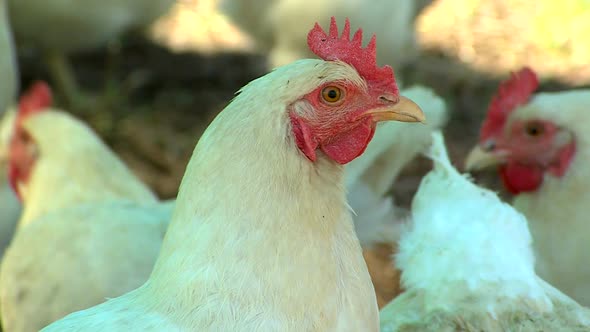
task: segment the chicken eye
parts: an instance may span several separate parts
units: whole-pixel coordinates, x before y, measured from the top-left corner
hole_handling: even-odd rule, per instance
[[[322,97],[324,101],[330,104],[333,104],[341,100],[343,94],[341,89],[337,87],[333,86],[328,86],[323,89],[321,93]]]
[[[525,131],[527,135],[533,137],[537,137],[544,133],[544,129],[543,125],[537,122],[529,122],[525,127]]]

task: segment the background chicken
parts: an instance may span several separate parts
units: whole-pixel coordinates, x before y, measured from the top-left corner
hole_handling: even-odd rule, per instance
[[[401,170],[423,149],[430,143],[432,130],[441,128],[446,122],[448,115],[445,102],[430,89],[418,85],[410,88],[402,90],[402,94],[414,100],[421,108],[428,119],[425,126],[408,126],[395,122],[387,122],[380,124],[378,130],[362,156],[354,160],[346,166],[345,179],[348,194],[347,199],[354,212],[353,216],[356,232],[364,251],[364,255],[376,292],[379,308],[384,306],[402,291],[399,282],[399,271],[391,262],[391,256],[396,250],[401,226],[410,215],[406,208],[395,205],[390,193],[391,185],[397,178]]]
[[[93,0],[81,2],[74,2],[58,0],[45,1],[41,4],[35,0],[7,0],[12,27],[19,50],[23,51],[30,48],[42,51],[47,62],[48,67],[59,90],[70,104],[71,107],[78,107],[82,104],[71,105],[83,101],[78,88],[75,76],[66,59],[67,55],[78,52],[96,48],[112,41],[123,33],[132,29],[142,28],[166,12],[173,4],[175,0]]]
[[[370,35],[377,32],[381,43],[384,47],[379,48],[377,57],[379,63],[392,65],[396,68],[416,55],[417,49],[415,40],[413,23],[416,12],[416,2],[412,0],[382,0],[372,1],[369,6],[365,0],[349,0],[345,1],[331,0],[311,0],[306,1],[296,0],[221,0],[220,4],[221,8],[239,27],[252,36],[262,51],[269,52],[269,60],[272,67],[279,66],[303,58],[312,56],[306,45],[306,31],[300,27],[313,25],[316,21],[325,25],[331,15],[341,19],[347,17],[352,19],[354,30],[360,25]]]
[[[67,314],[102,302],[107,298],[120,295],[141,285],[149,276],[158,253],[171,214],[172,204],[158,202],[154,194],[130,172],[127,168],[87,126],[62,111],[47,108],[51,101],[48,87],[38,82],[21,99],[10,146],[10,180],[23,201],[24,210],[13,240],[6,252],[0,267],[0,305],[3,329],[10,331],[36,331]]]
[[[445,101],[428,88],[420,86],[414,86],[406,89],[402,89],[401,93],[417,103],[425,113],[427,119],[426,126],[409,126],[396,122],[387,122],[379,125],[380,129],[376,133],[363,156],[354,160],[346,166],[345,180],[349,194],[348,200],[355,213],[354,217],[356,230],[362,245],[367,247],[379,243],[391,243],[397,241],[399,234],[397,221],[404,219],[409,211],[395,206],[388,192],[402,169],[424,149],[431,141],[431,132],[444,126],[448,117]]]
[[[311,330],[338,331],[378,330],[377,306],[374,293],[346,202],[342,166],[362,154],[374,133],[376,122],[385,120],[420,121],[424,119],[419,107],[399,94],[391,67],[376,67],[374,41],[364,49],[359,39],[348,40],[350,26],[347,21],[341,38],[333,18],[328,36],[317,24],[309,33],[309,47],[324,60],[306,59],[284,66],[248,84],[232,102],[218,115],[199,140],[181,185],[173,217],[159,259],[148,282],[137,290],[88,310],[73,314],[47,327],[44,331],[100,330],[150,330],[289,331]]]
[[[412,222],[402,236],[396,261],[402,272],[402,282],[407,290],[381,311],[381,331],[584,331],[590,329],[590,312],[545,282],[535,274],[531,235],[528,230],[526,219],[509,205],[504,203],[492,192],[478,187],[454,169],[447,155],[441,133],[436,133],[430,155],[434,162],[434,169],[423,179],[412,205]]]
[[[538,260],[537,268],[539,275],[582,304],[590,306],[590,267],[586,253],[590,251],[590,229],[588,225],[590,194],[587,189],[590,185],[590,174],[587,170],[590,162],[590,137],[587,132],[590,122],[587,111],[590,100],[590,90],[576,90],[533,94],[539,84],[536,75],[530,68],[523,68],[501,84],[497,94],[492,100],[480,134],[480,141],[466,160],[466,168],[472,170],[499,164],[500,175],[506,188],[515,195],[514,206],[525,215],[529,221]]]

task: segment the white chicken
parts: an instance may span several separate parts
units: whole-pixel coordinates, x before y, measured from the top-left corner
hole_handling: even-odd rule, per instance
[[[302,26],[310,26],[317,21],[321,24],[327,23],[327,19],[331,16],[341,19],[348,17],[370,34],[377,33],[382,47],[378,51],[377,58],[379,64],[389,64],[395,66],[400,66],[417,55],[417,45],[415,40],[413,23],[416,12],[416,2],[412,0],[375,0],[370,2],[363,0],[310,0],[306,1],[298,0],[220,0],[220,9],[232,19],[239,27],[252,36],[260,49],[265,52],[269,52],[270,63],[272,67],[280,66],[302,58],[308,58],[311,54],[307,47],[306,40],[306,33]]]
[[[525,67],[513,73],[500,85],[496,94],[490,102],[487,115],[481,128],[479,141],[467,157],[465,168],[472,171],[496,166],[505,189],[515,195],[513,206],[527,217],[534,240],[538,274],[553,285],[585,306],[590,306],[590,268],[588,254],[590,250],[590,224],[587,219],[590,212],[590,174],[588,166],[590,162],[590,120],[588,109],[590,102],[590,89],[580,89],[550,92],[536,92],[539,86],[539,79],[532,68]]]
[[[2,257],[5,249],[11,241],[19,217],[21,212],[21,207],[13,190],[10,188],[7,177],[8,171],[8,152],[11,135],[12,137],[14,119],[16,114],[14,109],[9,109],[2,117],[0,121],[0,257]]]
[[[434,162],[434,169],[423,179],[412,205],[412,222],[402,236],[396,261],[402,272],[402,282],[407,290],[380,311],[381,331],[488,331],[588,331],[590,327],[590,311],[548,284],[535,274],[531,235],[525,217],[505,203],[501,202],[495,193],[477,186],[453,168],[445,150],[442,134],[436,133],[433,137],[433,145],[429,154]]]
[[[363,49],[360,30],[350,41],[350,26],[347,20],[341,37],[338,32],[333,18],[328,35],[317,24],[308,35],[308,46],[324,60],[308,59],[293,62],[249,83],[213,121],[198,142],[181,184],[175,210],[160,255],[150,279],[140,288],[90,309],[72,314],[42,330],[45,331],[378,331],[378,311],[374,292],[346,202],[342,166],[362,154],[373,135],[377,121],[396,120],[409,122],[424,121],[424,115],[416,104],[400,96],[391,67],[377,67],[375,59],[375,39]]]
[[[37,83],[21,99],[10,148],[10,179],[23,202],[24,210],[12,242],[6,251],[0,267],[0,306],[3,329],[7,331],[24,332],[37,331],[48,324],[72,312],[87,308],[136,288],[147,280],[157,257],[172,210],[172,204],[159,202],[151,191],[139,181],[103,142],[85,125],[68,114],[57,110],[46,108],[50,101],[49,91],[45,85]]]
[[[69,54],[99,47],[111,41],[121,34],[131,29],[144,27],[166,12],[176,0],[97,0],[75,1],[52,0],[41,2],[34,0],[7,0],[14,35],[18,48],[31,48],[41,50],[45,55],[49,69],[59,89],[70,102],[78,102],[81,97],[74,75],[65,57]]]
[[[398,122],[389,122],[381,123],[378,130],[362,156],[352,161],[346,166],[345,181],[348,192],[348,201],[354,212],[355,228],[362,246],[367,247],[380,243],[395,243],[399,238],[399,228],[410,212],[405,209],[394,205],[392,198],[386,194],[403,168],[430,144],[432,131],[443,128],[448,119],[448,115],[445,101],[428,88],[420,86],[412,86],[401,91],[403,95],[415,101],[424,112],[427,119],[426,126],[417,127],[404,125]]]

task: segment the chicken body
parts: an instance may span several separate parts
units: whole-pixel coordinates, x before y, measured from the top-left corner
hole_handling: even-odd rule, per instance
[[[141,286],[148,278],[154,266],[172,209],[172,205],[141,204],[120,200],[81,204],[47,213],[37,218],[30,224],[18,230],[13,242],[8,248],[0,269],[0,291],[3,329],[11,331],[36,331],[57,320],[75,311],[88,308]]]
[[[345,180],[348,193],[348,200],[351,207],[355,211],[354,219],[356,231],[362,246],[367,247],[380,243],[395,243],[399,238],[399,229],[410,213],[405,209],[394,205],[393,200],[387,193],[403,168],[430,144],[432,131],[442,128],[446,123],[448,116],[446,105],[443,99],[435,94],[431,89],[421,86],[413,86],[402,90],[402,94],[416,102],[424,112],[428,120],[425,126],[414,127],[395,122],[386,122],[379,124],[379,128],[363,155],[346,165]]]
[[[535,87],[529,90],[530,94],[518,97],[519,83],[511,89],[505,89],[495,98],[501,101],[504,94],[520,102],[507,110],[502,121],[497,121],[498,131],[493,135],[483,135],[479,145],[473,150],[466,162],[466,168],[473,170],[493,165],[500,165],[500,173],[506,187],[515,194],[513,206],[528,218],[534,241],[534,248],[538,259],[537,270],[540,276],[559,289],[584,305],[590,305],[590,267],[586,253],[590,251],[590,229],[587,221],[590,210],[590,194],[587,189],[590,185],[590,177],[586,167],[590,162],[590,135],[586,134],[590,119],[585,113],[590,102],[590,90],[581,90],[531,94]],[[518,80],[520,73],[511,80]],[[510,94],[517,94],[517,98]]]
[[[251,113],[243,116],[238,128],[231,118],[248,111],[243,107],[256,99],[279,98],[277,89],[266,89],[279,84],[286,86],[288,77],[293,90],[306,87],[302,79],[311,77],[322,63],[314,60],[307,60],[274,72],[250,84],[217,117],[202,136],[191,158],[181,185],[173,217],[160,256],[149,281],[139,289],[85,311],[75,313],[48,327],[43,331],[127,331],[131,325],[133,330],[152,331],[200,330],[219,331],[298,331],[302,330],[337,331],[378,330],[378,312],[373,288],[354,231],[343,188],[334,185],[342,181],[343,167],[321,158],[316,165],[301,157],[293,142],[279,139],[286,131],[282,103],[276,103],[274,108],[265,109],[265,129],[256,126],[260,118]],[[254,153],[250,142],[258,141],[259,150]],[[288,148],[272,149],[279,142]],[[328,70],[326,80],[334,78]],[[348,76],[355,73],[343,68]],[[252,126],[261,128],[253,132]]]
[[[147,280],[157,257],[171,215],[173,204],[159,202],[151,191],[133,175],[130,171],[89,128],[66,113],[53,110],[42,110],[23,119],[22,126],[32,139],[31,144],[25,151],[33,151],[35,158],[31,175],[25,182],[18,182],[18,190],[24,202],[24,210],[12,242],[6,252],[0,267],[0,301],[3,329],[11,331],[37,331],[52,322],[72,312],[92,306],[136,288]]]
[[[590,327],[590,311],[548,284],[535,274],[531,235],[528,230],[526,219],[509,205],[500,201],[496,194],[478,187],[454,169],[447,156],[441,134],[436,134],[430,154],[434,162],[434,169],[423,180],[413,202],[412,211],[413,222],[402,236],[396,261],[402,272],[402,282],[407,290],[381,311],[381,331],[530,331],[587,331]]]
[[[126,331],[130,329],[148,331],[378,331],[378,312],[374,291],[347,205],[343,179],[343,164],[362,154],[373,133],[362,130],[373,127],[381,116],[415,122],[424,116],[415,105],[402,114],[411,114],[412,119],[396,113],[395,108],[411,104],[384,101],[382,93],[397,99],[397,89],[390,69],[384,68],[375,73],[371,61],[360,63],[346,55],[361,51],[356,38],[350,50],[348,38],[336,36],[336,24],[333,20],[327,37],[317,25],[309,34],[309,43],[324,59],[338,52],[357,67],[342,61],[301,60],[280,68],[248,84],[241,92],[214,120],[199,140],[182,181],[173,217],[151,278],[139,289],[90,309],[75,313],[47,327],[44,331]],[[372,127],[350,121],[357,112],[383,112],[387,109],[395,113],[380,113],[379,118],[368,117]],[[333,84],[340,84],[347,91],[341,103],[330,103],[325,98],[344,96],[337,93],[324,95],[324,87],[332,89]],[[348,142],[341,149],[331,150],[342,138]],[[336,51],[330,43],[342,44]],[[360,133],[370,134],[357,140]]]
[[[369,2],[362,0],[266,0],[262,1],[254,0],[220,0],[221,10],[229,16],[239,27],[252,36],[263,52],[268,52],[271,66],[274,67],[286,64],[298,59],[307,58],[311,55],[306,43],[306,32],[301,26],[311,26],[316,22],[325,24],[330,16],[334,16],[339,19],[350,18],[356,25],[361,26],[368,35],[376,33],[380,40],[381,46],[378,51],[377,59],[380,64],[389,64],[395,67],[402,65],[416,55],[417,51],[413,23],[416,12],[416,5],[414,0],[378,0]]]
[[[587,189],[590,185],[590,177],[586,166],[590,164],[590,137],[585,130],[590,124],[590,119],[585,114],[590,101],[590,90],[537,94],[531,102],[515,112],[514,118],[527,119],[545,119],[554,123],[563,129],[562,133],[566,142],[568,137],[575,138],[576,152],[565,174],[561,177],[545,173],[542,186],[538,190],[517,195],[513,203],[514,207],[525,215],[529,221],[534,241],[534,248],[538,259],[537,268],[539,275],[559,289],[584,305],[590,306],[590,267],[586,253],[590,251],[590,228],[588,224],[588,213],[590,213],[590,193]]]

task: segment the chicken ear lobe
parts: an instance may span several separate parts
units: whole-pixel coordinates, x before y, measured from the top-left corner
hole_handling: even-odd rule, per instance
[[[296,116],[292,115],[290,117],[291,121],[293,136],[294,134],[295,141],[299,149],[310,161],[315,162],[317,158],[315,150],[317,149],[318,145],[318,141],[313,134],[310,126],[300,118]]]

